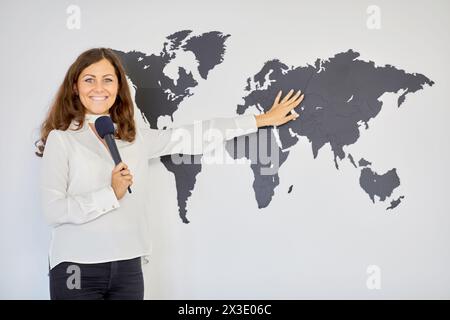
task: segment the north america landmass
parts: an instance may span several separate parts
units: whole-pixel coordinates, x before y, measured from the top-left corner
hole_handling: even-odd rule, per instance
[[[434,82],[420,73],[410,73],[391,65],[378,66],[372,61],[359,60],[360,54],[351,48],[345,52],[340,52],[329,58],[317,58],[313,63],[302,66],[288,66],[278,59],[267,60],[261,68],[243,84],[243,104],[237,104],[236,114],[252,113],[255,108],[261,113],[269,110],[276,95],[280,90],[286,92],[293,88],[299,88],[305,95],[298,112],[300,117],[272,130],[260,130],[250,136],[242,136],[226,142],[225,149],[233,159],[250,159],[250,143],[255,143],[254,148],[259,148],[260,142],[274,139],[279,142],[275,150],[268,148],[267,152],[276,152],[277,165],[261,159],[251,159],[250,167],[254,175],[253,188],[258,209],[266,208],[271,202],[280,183],[279,170],[288,159],[290,150],[303,136],[309,142],[314,159],[318,156],[319,150],[327,144],[331,146],[335,168],[339,170],[339,162],[346,159],[360,172],[358,183],[372,202],[389,202],[386,210],[395,209],[406,196],[391,198],[395,189],[400,186],[400,178],[395,167],[385,172],[377,172],[370,161],[361,157],[355,161],[352,154],[344,152],[344,148],[358,142],[361,130],[369,130],[369,122],[379,114],[383,107],[382,96],[387,93],[398,94],[397,107],[404,106],[407,95],[423,89],[425,85],[433,86]],[[173,122],[173,115],[192,94],[192,89],[208,78],[209,73],[225,60],[226,41],[230,36],[217,31],[194,35],[192,30],[182,30],[167,37],[160,53],[149,55],[143,52],[114,50],[124,64],[127,75],[135,88],[135,104],[152,129],[167,129],[157,127],[159,117],[168,115]],[[179,216],[184,223],[189,223],[187,216],[187,203],[194,191],[197,177],[202,170],[201,155],[182,155],[190,161],[173,163],[171,156],[164,156],[160,159],[165,168],[175,176]],[[177,79],[165,74],[164,70],[182,51],[192,53],[197,63],[196,75],[182,67],[178,68]],[[245,145],[245,149],[237,148],[237,144]],[[275,172],[266,173],[270,167]]]

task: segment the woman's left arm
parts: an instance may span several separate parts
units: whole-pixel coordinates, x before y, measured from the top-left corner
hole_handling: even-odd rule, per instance
[[[293,89],[281,100],[281,90],[278,94],[270,110],[263,114],[257,115],[243,115],[231,118],[217,118],[175,128],[160,130],[146,127],[140,128],[147,158],[154,158],[166,155],[177,154],[187,154],[194,155],[207,153],[213,150],[226,141],[236,137],[256,132],[259,127],[268,126],[278,126],[283,124],[298,117],[297,113],[289,114],[303,99],[303,95],[300,95],[300,91],[293,95]]]

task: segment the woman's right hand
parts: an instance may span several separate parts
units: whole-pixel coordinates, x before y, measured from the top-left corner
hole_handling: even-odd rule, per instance
[[[116,165],[112,172],[111,186],[115,193],[117,199],[120,200],[124,196],[127,191],[128,187],[132,185],[133,183],[132,179],[133,177],[128,169],[128,167],[125,163],[121,162],[117,165]]]

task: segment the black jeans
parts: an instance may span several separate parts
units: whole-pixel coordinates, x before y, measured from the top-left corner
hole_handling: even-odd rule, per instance
[[[133,258],[133,259],[100,263],[87,264],[68,262],[63,262],[51,269],[49,273],[50,295],[51,300],[64,300],[68,299],[81,300],[143,300],[144,294],[144,283],[141,262],[141,257]]]

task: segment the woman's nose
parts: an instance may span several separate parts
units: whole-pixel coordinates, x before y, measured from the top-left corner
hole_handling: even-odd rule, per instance
[[[100,81],[99,81],[95,83],[94,91],[97,92],[102,92],[104,91],[104,87],[102,82]]]

